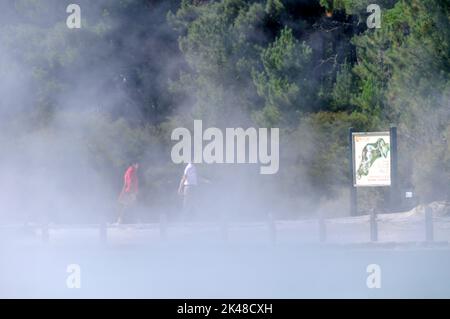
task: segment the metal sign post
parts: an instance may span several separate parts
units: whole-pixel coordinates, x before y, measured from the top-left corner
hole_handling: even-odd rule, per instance
[[[391,155],[391,168],[390,166],[391,174],[391,178],[390,199],[390,206],[395,212],[399,206],[398,199],[399,201],[398,174],[398,167],[397,144],[397,129],[395,126],[391,126],[390,131],[390,135],[391,145],[390,149]]]
[[[350,175],[350,185],[349,183],[350,189],[350,216],[356,216],[357,214],[357,189],[354,185],[354,180],[353,182],[354,177],[353,166],[354,166],[353,161],[354,156],[353,155],[353,136],[354,130],[351,126],[351,128],[349,128],[349,164],[351,174]]]

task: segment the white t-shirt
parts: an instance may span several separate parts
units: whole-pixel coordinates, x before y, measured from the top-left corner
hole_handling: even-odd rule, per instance
[[[197,185],[197,175],[195,166],[191,163],[189,163],[186,167],[184,171],[184,175],[186,176],[185,182],[184,180],[184,185]]]

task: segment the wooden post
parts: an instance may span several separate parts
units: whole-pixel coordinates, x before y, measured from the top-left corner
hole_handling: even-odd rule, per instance
[[[270,240],[273,243],[275,243],[277,239],[277,235],[276,224],[275,220],[272,214],[270,212],[268,215],[268,224]]]
[[[378,240],[378,234],[377,215],[375,211],[375,210],[371,210],[370,215],[370,240],[373,242],[377,242]]]
[[[319,230],[319,242],[321,243],[325,243],[326,241],[326,225],[325,220],[323,216],[322,212],[319,212],[318,220]]]
[[[44,242],[48,242],[49,240],[49,227],[47,222],[45,222],[42,227],[42,231],[41,235]]]
[[[162,213],[164,214],[160,214],[160,223],[159,221],[160,227],[160,238],[163,240],[167,239],[167,218],[166,214]]]
[[[433,215],[430,207],[426,206],[425,209],[425,229],[426,235],[425,233],[426,241],[429,242],[433,242],[434,238],[433,216]]]
[[[222,240],[227,241],[228,239],[228,225],[227,220],[225,216],[225,214],[220,214],[219,224],[220,230],[220,232]]]
[[[103,244],[107,243],[107,226],[106,221],[101,221],[99,226],[99,230],[100,240],[101,244]]]

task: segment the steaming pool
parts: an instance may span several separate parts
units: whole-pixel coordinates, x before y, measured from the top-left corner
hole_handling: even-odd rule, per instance
[[[169,224],[162,230],[160,224],[108,226],[106,238],[102,238],[101,228],[95,225],[69,226],[49,225],[47,240],[43,240],[43,230],[38,227],[0,227],[0,298],[45,298],[450,298],[450,249],[447,238],[449,221],[445,219],[435,221],[434,243],[424,242],[423,222],[413,218],[392,220],[395,216],[379,218],[379,241],[371,244],[368,235],[368,216],[328,220],[326,242],[319,243],[317,221],[277,221],[275,231],[266,223],[216,225],[207,223]],[[80,270],[80,288],[67,288],[68,265],[77,265]],[[369,288],[367,282],[369,275],[368,266],[376,264],[380,270],[380,288]]]

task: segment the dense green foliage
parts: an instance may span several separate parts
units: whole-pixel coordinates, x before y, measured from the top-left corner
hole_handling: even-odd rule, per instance
[[[16,74],[14,81],[0,81],[2,95],[26,88],[27,94],[18,93],[0,101],[4,126],[17,135],[41,132],[55,123],[62,112],[84,132],[75,138],[103,178],[119,188],[121,171],[128,160],[139,158],[144,164],[144,181],[151,203],[175,188],[180,168],[170,163],[170,131],[177,126],[191,127],[193,119],[202,119],[205,126],[230,127],[279,127],[281,132],[280,169],[278,175],[267,177],[253,174],[246,189],[258,188],[276,195],[261,200],[277,204],[289,211],[296,211],[301,199],[337,198],[347,192],[349,175],[347,130],[350,126],[362,131],[387,130],[393,124],[399,129],[399,169],[401,190],[414,188],[421,201],[450,198],[450,0],[379,0],[382,10],[381,29],[367,29],[366,24],[368,1],[338,0],[297,1],[293,0],[233,0],[203,1],[199,0],[163,1],[125,0],[107,2],[78,1],[83,10],[83,29],[70,31],[65,25],[65,4],[55,0],[40,1],[20,0],[11,2],[0,15],[3,22],[0,28],[0,76]],[[371,189],[362,191],[363,209],[383,206],[385,189]],[[215,166],[203,168],[209,178],[226,181],[221,168]],[[227,174],[241,174],[225,167]]]

